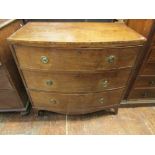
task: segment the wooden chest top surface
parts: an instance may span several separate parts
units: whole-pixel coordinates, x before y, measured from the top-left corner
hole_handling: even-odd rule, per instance
[[[51,23],[47,22],[30,22],[24,26],[19,30],[11,36],[10,36],[8,40],[13,43],[18,43],[23,44],[25,43],[30,45],[31,44],[40,44],[49,46],[52,45],[59,45],[57,46],[72,44],[77,44],[75,45],[81,44],[85,45],[96,44],[103,46],[118,44],[120,45],[125,43],[134,44],[140,44],[140,45],[144,43],[146,39],[144,37],[122,23],[115,23],[83,22],[55,22]]]

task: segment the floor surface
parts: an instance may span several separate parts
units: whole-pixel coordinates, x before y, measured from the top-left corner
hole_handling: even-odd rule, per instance
[[[105,112],[99,112],[91,114],[79,116],[69,116],[61,115],[53,113],[45,113],[45,116],[35,117],[31,111],[31,114],[27,116],[22,116],[18,113],[0,113],[0,134],[25,134],[36,135],[40,134],[47,135],[90,135],[117,134],[121,135],[128,134],[137,134],[141,135],[146,134],[146,135],[155,134],[155,107],[140,107],[138,108],[120,108],[117,115],[109,114]]]

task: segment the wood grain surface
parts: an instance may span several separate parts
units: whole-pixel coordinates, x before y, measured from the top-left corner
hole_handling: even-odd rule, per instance
[[[9,80],[8,74],[6,68],[5,67],[1,65],[0,68],[0,90],[7,89],[13,89],[13,87]]]
[[[79,73],[73,72],[69,73],[63,72],[55,72],[57,73],[45,72],[27,70],[23,70],[23,74],[28,88],[32,90],[39,90],[57,92],[64,92],[68,93],[79,92],[99,92],[107,90],[113,90],[111,89],[121,88],[125,87],[128,79],[127,77],[128,77],[131,71],[131,69],[125,69],[121,70],[117,70],[109,71],[101,73]]]
[[[146,63],[144,67],[141,68],[139,74],[142,75],[155,75],[155,63]]]
[[[153,19],[140,19],[142,20],[134,19],[136,20],[132,19],[130,20],[128,20],[128,26],[129,26],[138,32],[143,35],[147,38],[147,41],[144,47],[144,49],[141,53],[140,57],[131,80],[130,81],[130,85],[129,83],[127,94],[126,92],[125,98],[128,98],[129,102],[126,102],[130,104],[130,99],[134,103],[133,99],[134,100],[135,98],[135,103],[140,104],[138,105],[143,105],[143,98],[145,103],[146,103],[146,98],[149,106],[149,98],[150,100],[150,101],[155,103],[154,88],[155,88],[154,84],[155,68],[155,49],[154,45],[155,27],[155,20]],[[139,103],[137,102],[138,98],[139,96]]]
[[[143,88],[136,88],[130,93],[129,98],[130,99],[150,99],[150,100],[154,99],[155,101],[155,87],[151,88],[145,88],[141,87]]]
[[[112,91],[108,91],[97,93],[84,93],[80,94],[74,93],[69,94],[55,93],[40,91],[33,91],[31,90],[29,91],[32,99],[32,103],[34,108],[36,109],[40,109],[52,111],[64,114],[81,114],[88,113],[96,111],[100,111],[109,106],[118,106],[120,102],[120,97],[123,91],[123,89],[117,89]]]
[[[21,28],[22,24],[23,24],[22,20],[0,20],[0,111],[22,111],[26,109],[26,104],[28,99],[26,93],[26,92],[21,79],[16,65],[14,60],[10,49],[6,39],[12,34],[20,28]]]
[[[138,76],[134,85],[134,87],[138,88],[142,87],[140,88],[146,88],[147,87],[148,88],[155,87],[155,75],[149,76],[145,75],[143,76]]]
[[[133,67],[133,65],[137,56],[137,54],[141,51],[141,47],[129,47],[117,48],[95,49],[68,49],[66,46],[66,49],[44,48],[33,47],[23,46],[18,46],[14,46],[16,52],[17,58],[20,65],[21,69],[28,69],[51,71],[80,71],[78,72],[86,71],[97,72],[105,70],[117,69],[122,68]],[[41,58],[43,56],[47,57],[48,61],[46,64],[42,63]],[[110,56],[114,56],[114,62],[110,63],[109,64],[108,60]]]
[[[23,105],[22,105],[20,100],[17,95],[18,95],[16,91],[12,90],[0,90],[0,110],[7,109],[19,109],[23,107]]]
[[[141,35],[137,33],[122,23],[106,23],[100,22],[102,23],[96,22],[69,22],[65,23],[61,22],[56,23],[56,22],[52,23],[46,22],[42,23],[36,22],[31,22],[27,24],[21,29],[11,36],[8,40],[13,43],[18,43],[23,44],[21,43],[28,45],[36,44],[40,46],[43,45],[54,46],[58,46],[58,47],[66,45],[71,43],[72,45],[76,45],[76,46],[80,45],[84,46],[89,45],[90,48],[94,43],[94,46],[102,46],[119,45],[127,43],[130,44],[142,44],[145,42],[145,38]]]

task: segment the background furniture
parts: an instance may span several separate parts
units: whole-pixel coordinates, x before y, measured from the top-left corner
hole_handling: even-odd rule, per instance
[[[124,98],[126,101],[121,103],[133,106],[133,105],[140,106],[144,105],[143,106],[155,104],[155,20],[147,19],[139,20],[132,20],[132,19],[127,21],[127,25],[138,32],[145,36],[147,39],[144,49],[140,56],[136,67],[132,78],[131,79],[129,83],[128,89]]]
[[[21,79],[17,68],[12,55],[9,47],[7,43],[6,38],[8,37],[22,26],[23,23],[22,20],[0,20],[0,112],[13,111],[18,111],[22,113],[20,114],[26,114],[29,105],[28,100],[28,96],[27,98],[26,92]]]
[[[11,45],[12,51],[21,75],[23,79],[34,109],[39,110],[45,110],[57,112],[65,114],[83,114],[111,108],[117,113],[120,102],[124,94],[126,87],[137,57],[141,54],[141,50],[145,41],[145,38],[122,23],[109,23],[81,22],[71,23],[73,22],[61,23],[45,23],[37,22],[35,23],[28,23],[17,32],[11,36],[10,36],[8,40]]]

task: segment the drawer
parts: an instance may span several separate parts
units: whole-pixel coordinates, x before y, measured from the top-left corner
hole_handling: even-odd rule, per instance
[[[148,63],[146,64],[145,65],[140,71],[140,74],[143,75],[155,75],[155,63]]]
[[[45,48],[33,47],[19,46],[15,46],[17,58],[22,69],[25,68],[40,70],[62,71],[96,71],[114,69],[129,67],[132,67],[135,61],[137,54],[141,48],[141,47],[120,48],[92,49],[63,49]]]
[[[151,88],[149,89],[133,89],[129,96],[129,99],[154,99],[155,97],[155,88]]]
[[[155,64],[155,49],[151,49],[149,59],[148,57],[148,62],[154,62]]]
[[[30,90],[30,94],[32,98],[33,103],[33,107],[37,109],[48,110],[50,110],[56,112],[71,114],[76,113],[78,112],[79,114],[84,112],[88,110],[86,109],[92,109],[92,111],[98,111],[95,109],[98,109],[103,110],[105,107],[118,104],[120,103],[121,97],[123,90],[124,89],[116,89],[118,90],[108,91],[99,93],[95,93],[75,94],[69,94],[55,93],[51,93],[35,91]]]
[[[155,76],[138,76],[134,85],[134,87],[155,87]]]
[[[67,92],[97,92],[102,91],[106,89],[111,89],[125,86],[128,79],[130,73],[130,69],[122,69],[124,70],[112,71],[108,71],[101,73],[53,73],[37,72],[27,71],[23,71],[24,76],[28,87],[30,89],[43,90],[48,91]]]
[[[21,107],[22,104],[19,103],[19,99],[15,91],[7,90],[0,90],[0,109],[9,109],[16,108],[14,109],[18,108],[22,108]]]
[[[0,89],[13,89],[13,88],[9,80],[9,78],[6,72],[4,67],[2,66],[0,66]]]

